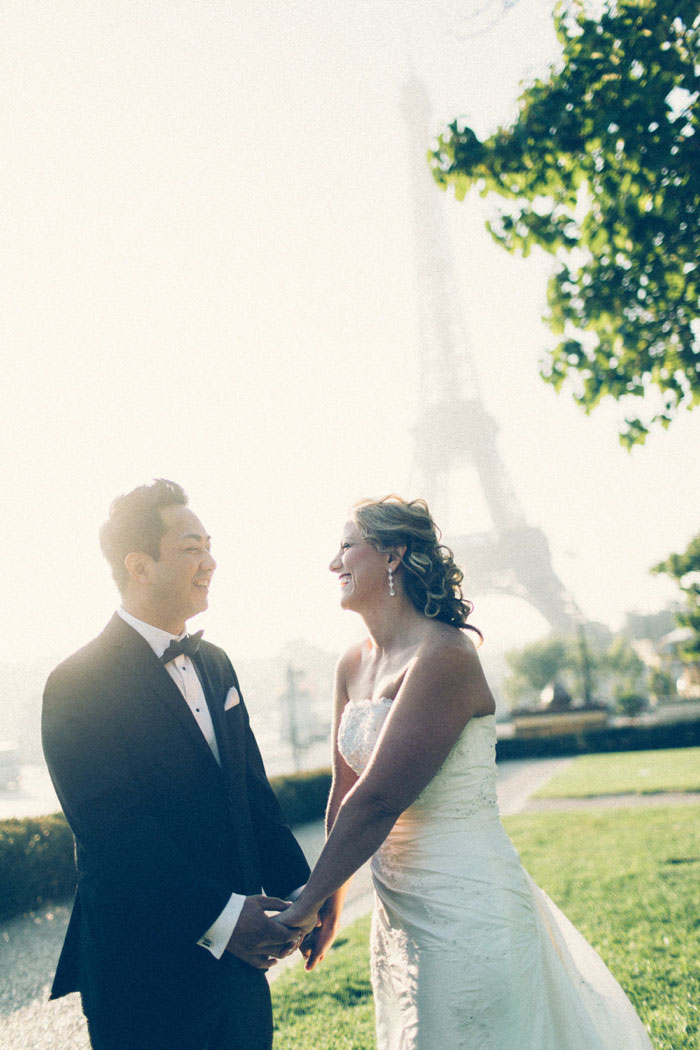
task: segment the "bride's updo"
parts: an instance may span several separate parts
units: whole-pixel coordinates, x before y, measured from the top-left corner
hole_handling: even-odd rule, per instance
[[[455,626],[475,631],[481,638],[481,632],[467,621],[473,609],[472,603],[463,597],[461,586],[464,575],[455,563],[451,549],[440,543],[441,533],[431,516],[426,502],[422,499],[407,501],[396,495],[390,495],[379,500],[361,500],[353,508],[353,517],[365,541],[381,552],[401,546],[407,547],[401,561],[404,569],[403,580],[404,590],[417,609],[426,616]]]

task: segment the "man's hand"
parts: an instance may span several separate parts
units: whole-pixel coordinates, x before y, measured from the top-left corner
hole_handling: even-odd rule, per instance
[[[277,898],[273,898],[261,895],[247,897],[226,949],[239,959],[256,968],[266,970],[275,964],[277,960],[290,954],[301,944],[301,934],[285,926],[266,915],[266,911],[284,911],[289,907],[289,903]]]

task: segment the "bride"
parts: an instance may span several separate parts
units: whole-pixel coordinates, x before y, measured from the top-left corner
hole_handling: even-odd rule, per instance
[[[495,792],[495,705],[471,638],[480,633],[467,622],[472,605],[461,596],[461,576],[423,501],[394,497],[358,503],[329,569],[338,575],[342,607],[361,614],[369,636],[342,656],[336,673],[333,782],[327,816],[329,838],[302,894],[279,919],[308,933],[304,949],[309,970],[324,956],[337,929],[346,882],[370,856],[375,893],[371,940],[371,966],[378,1050],[652,1050],[648,1035],[623,992],[596,953],[526,873],[499,820]]]

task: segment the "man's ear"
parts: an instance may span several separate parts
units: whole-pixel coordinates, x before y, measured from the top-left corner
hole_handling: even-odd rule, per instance
[[[153,559],[147,554],[143,552],[131,552],[125,556],[124,564],[130,578],[135,582],[144,585],[150,582],[151,576],[152,563]]]

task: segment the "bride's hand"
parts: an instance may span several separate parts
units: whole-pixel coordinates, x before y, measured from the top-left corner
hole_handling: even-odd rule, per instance
[[[320,925],[320,920],[318,914],[318,910],[309,911],[308,906],[305,905],[302,896],[297,901],[292,904],[286,909],[275,917],[278,922],[293,929],[299,930],[305,935]]]
[[[305,970],[310,971],[320,962],[322,962],[334,939],[340,924],[340,919],[343,895],[334,894],[321,908],[319,913],[320,923],[312,932],[305,937],[301,945],[300,950],[305,959]]]

